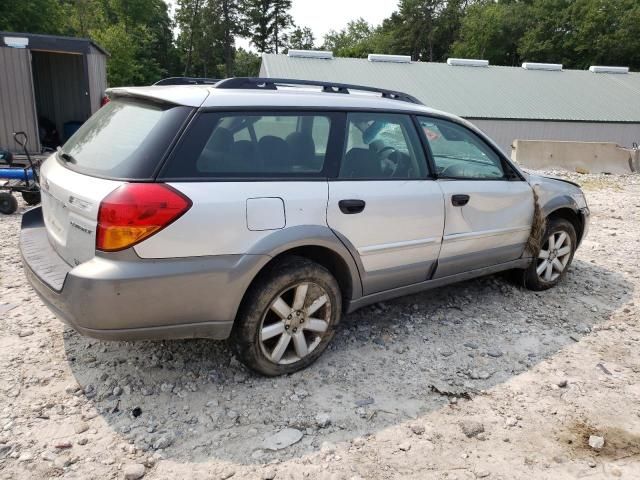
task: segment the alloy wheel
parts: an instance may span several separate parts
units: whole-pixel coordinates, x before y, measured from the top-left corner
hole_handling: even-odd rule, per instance
[[[563,231],[559,231],[551,234],[546,241],[538,255],[536,272],[539,278],[546,282],[551,282],[557,279],[565,269],[571,257],[572,250],[571,239],[569,235]]]
[[[289,364],[297,362],[311,353],[321,342],[325,333],[329,328],[332,307],[329,294],[319,285],[311,282],[302,282],[288,288],[275,297],[263,316],[260,328],[260,347],[267,358],[272,362],[278,364]]]

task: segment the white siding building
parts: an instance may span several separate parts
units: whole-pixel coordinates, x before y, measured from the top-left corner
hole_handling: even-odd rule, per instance
[[[368,59],[338,58],[328,55],[312,58],[299,51],[299,56],[263,54],[260,74],[265,77],[321,80],[370,86],[405,92],[418,98],[427,106],[456,114],[473,122],[495,140],[509,156],[514,139],[547,140],[599,141],[615,142],[627,148],[640,141],[640,73],[631,73],[626,69],[565,70],[561,65],[528,63],[520,67],[489,66],[488,62],[450,61],[446,63],[411,62],[403,57],[372,56]]]

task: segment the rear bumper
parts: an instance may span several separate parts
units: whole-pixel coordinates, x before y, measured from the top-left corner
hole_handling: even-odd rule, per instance
[[[21,235],[21,250],[26,276],[36,292],[48,307],[63,321],[84,335],[100,339],[117,340],[192,338],[225,339],[230,334],[238,307],[247,288],[257,273],[271,258],[266,255],[228,255],[182,259],[142,260],[132,250],[115,254],[103,254],[75,267],[65,264],[49,243],[39,207],[24,214]]]

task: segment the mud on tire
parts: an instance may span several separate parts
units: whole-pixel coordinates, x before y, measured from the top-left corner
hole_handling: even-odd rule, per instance
[[[292,373],[307,367],[324,352],[332,338],[342,313],[342,302],[340,289],[336,280],[326,268],[303,257],[290,256],[275,262],[260,273],[246,294],[238,313],[230,341],[239,359],[251,369],[268,376],[274,376]]]
[[[565,277],[570,266],[577,246],[577,236],[574,226],[568,220],[561,218],[552,218],[547,221],[546,229],[543,237],[541,250],[537,258],[533,258],[530,266],[521,273],[522,284],[529,290],[540,291],[554,287]]]

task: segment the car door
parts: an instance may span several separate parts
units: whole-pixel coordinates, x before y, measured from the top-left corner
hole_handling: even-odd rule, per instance
[[[329,181],[328,224],[351,249],[360,266],[364,293],[368,294],[424,281],[430,277],[438,257],[444,226],[443,194],[436,182],[428,177],[426,157],[412,119],[409,115],[363,112],[347,114],[346,135],[338,177]]]
[[[446,222],[438,265],[434,278],[439,278],[510,261],[521,257],[530,232],[534,208],[533,192],[529,184],[521,178],[498,153],[477,134],[463,125],[439,118],[420,117],[418,121],[427,140],[437,175],[437,182],[443,192]]]

